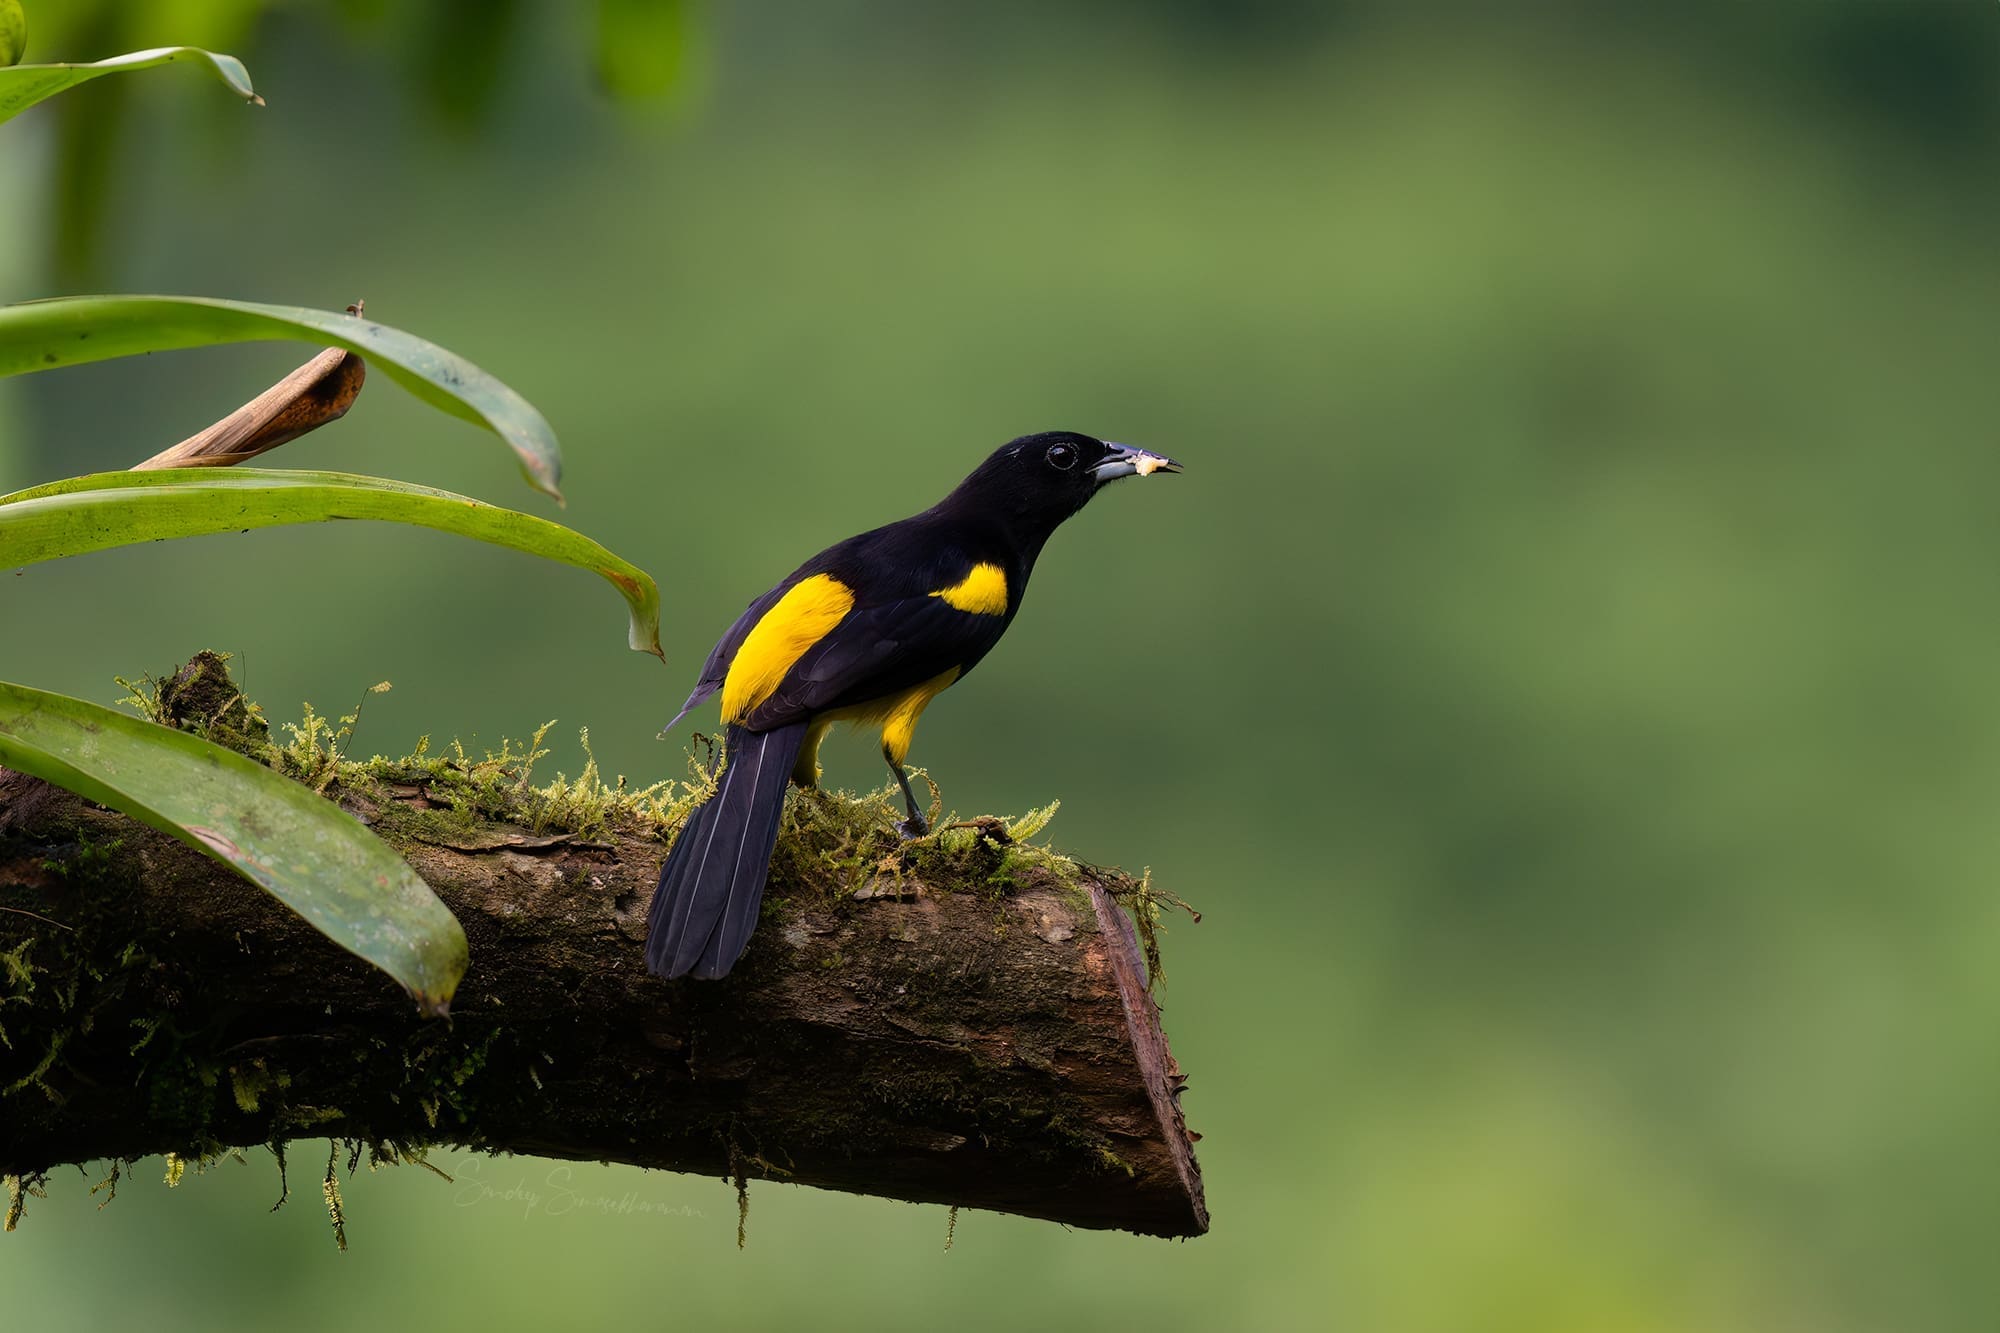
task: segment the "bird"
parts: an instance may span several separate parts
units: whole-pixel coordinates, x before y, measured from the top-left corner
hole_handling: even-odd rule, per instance
[[[1019,436],[994,451],[939,503],[913,516],[861,533],[817,553],[748,606],[708,655],[697,684],[663,735],[713,695],[720,693],[723,767],[709,798],[689,815],[665,859],[649,910],[646,955],[649,970],[666,978],[721,979],[743,956],[755,927],[789,784],[816,786],[820,742],[835,721],[880,727],[881,750],[905,801],[907,816],[896,828],[908,840],[929,835],[904,766],[919,717],[935,696],[964,678],[993,648],[1018,612],[1037,558],[1054,530],[1115,479],[1184,470],[1165,456],[1068,430]]]

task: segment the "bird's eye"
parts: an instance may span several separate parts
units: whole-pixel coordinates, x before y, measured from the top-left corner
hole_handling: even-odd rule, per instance
[[[1072,445],[1058,443],[1049,448],[1046,457],[1048,463],[1059,470],[1069,470],[1076,464],[1077,453]]]

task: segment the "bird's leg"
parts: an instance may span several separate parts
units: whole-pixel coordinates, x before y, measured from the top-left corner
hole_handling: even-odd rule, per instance
[[[919,810],[904,768],[895,756],[885,746],[884,755],[900,787],[906,803],[907,819],[896,824],[898,831],[907,841],[926,837],[930,831],[927,819]]]

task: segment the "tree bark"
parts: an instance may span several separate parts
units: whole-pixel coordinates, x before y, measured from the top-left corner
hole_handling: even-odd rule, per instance
[[[0,777],[0,1172],[29,1176],[60,1164],[173,1152],[189,1156],[300,1138],[346,1140],[395,1152],[437,1144],[789,1182],[1021,1214],[1079,1226],[1185,1238],[1207,1230],[1202,1188],[1178,1102],[1182,1081],[1164,1040],[1130,923],[1099,877],[1074,883],[1043,874],[998,890],[975,873],[949,884],[890,874],[836,895],[773,878],[762,923],[742,964],[723,982],[665,982],[646,972],[641,944],[662,846],[642,830],[621,827],[595,840],[534,834],[500,820],[426,820],[434,796],[421,781],[344,782],[333,794],[407,857],[465,925],[473,960],[447,1020],[420,1020],[399,988],[226,869],[164,835],[66,793]]]

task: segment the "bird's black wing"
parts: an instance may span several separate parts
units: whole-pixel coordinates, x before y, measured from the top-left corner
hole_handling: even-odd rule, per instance
[[[905,548],[913,541],[922,542],[921,526],[912,519],[859,534],[819,552],[750,604],[715,645],[704,664],[696,686],[674,718],[662,731],[669,731],[689,713],[722,688],[738,652],[748,635],[777,603],[800,582],[816,574],[831,573],[850,589],[880,579],[881,567],[903,569],[910,553]],[[876,580],[856,579],[853,574],[865,571],[874,572]]]
[[[966,673],[997,643],[1011,616],[963,612],[937,596],[915,596],[855,608],[796,661],[772,695],[752,710],[744,722],[759,732],[823,712],[893,696],[953,668]]]

